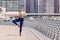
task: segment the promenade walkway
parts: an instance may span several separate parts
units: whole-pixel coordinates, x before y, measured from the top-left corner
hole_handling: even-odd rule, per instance
[[[19,28],[16,26],[4,25],[0,25],[0,40],[52,40],[43,34],[34,29],[27,27],[23,27],[22,36],[19,36]]]

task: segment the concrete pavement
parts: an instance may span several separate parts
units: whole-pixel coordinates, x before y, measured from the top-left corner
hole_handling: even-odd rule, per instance
[[[0,40],[52,40],[43,34],[39,32],[34,29],[26,27],[23,27],[22,36],[19,36],[19,28],[16,26],[4,25],[0,25]]]

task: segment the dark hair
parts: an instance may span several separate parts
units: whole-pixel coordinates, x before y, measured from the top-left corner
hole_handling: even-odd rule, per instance
[[[20,9],[23,9],[23,7],[20,7]]]

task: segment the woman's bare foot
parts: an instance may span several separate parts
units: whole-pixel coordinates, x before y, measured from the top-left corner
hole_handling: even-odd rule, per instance
[[[19,36],[21,36],[21,33],[19,33]]]
[[[18,26],[19,27],[20,27],[19,23]]]

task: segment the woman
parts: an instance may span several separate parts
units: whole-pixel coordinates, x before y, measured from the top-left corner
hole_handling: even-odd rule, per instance
[[[27,15],[24,11],[23,7],[20,7],[19,14],[18,15],[18,19],[13,20],[12,22],[17,25],[20,29],[19,35],[21,36],[22,28],[24,20],[24,17]],[[16,23],[19,22],[20,22],[20,24]]]

